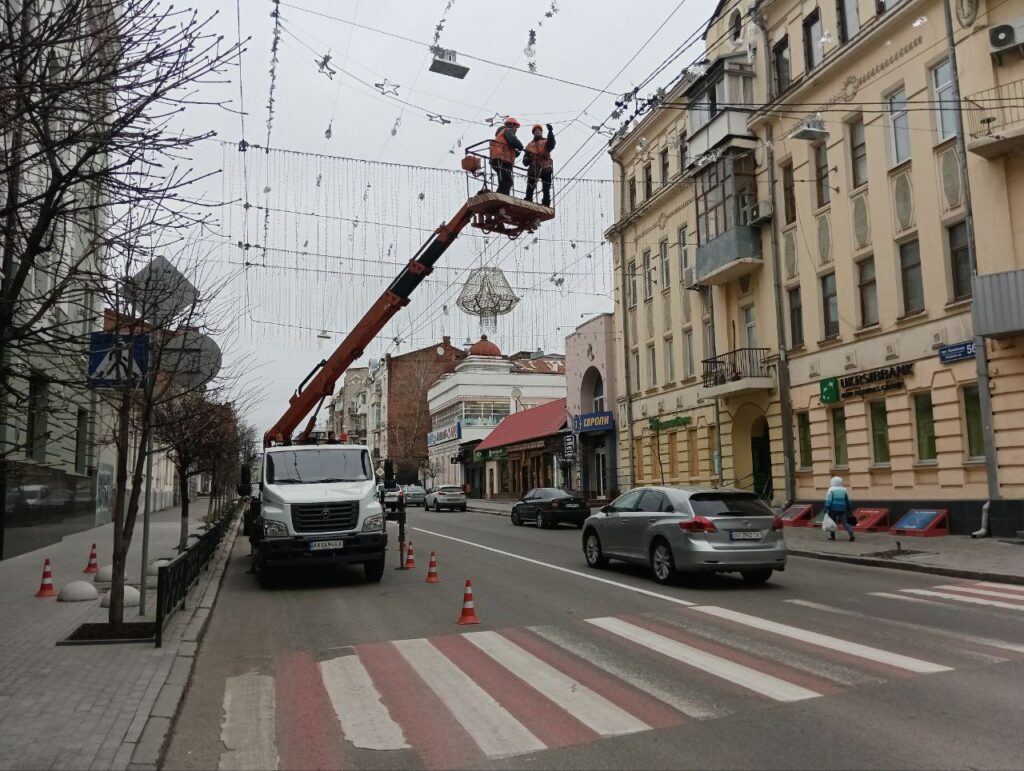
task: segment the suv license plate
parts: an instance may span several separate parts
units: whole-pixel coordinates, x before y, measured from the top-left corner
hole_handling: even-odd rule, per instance
[[[315,541],[310,543],[310,550],[313,551],[335,549],[340,549],[344,547],[344,541],[340,539],[335,540],[327,540]]]
[[[731,536],[732,540],[762,540],[762,533],[759,531],[731,531]]]

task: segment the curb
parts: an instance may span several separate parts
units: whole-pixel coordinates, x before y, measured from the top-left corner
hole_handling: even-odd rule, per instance
[[[467,510],[472,512],[489,514],[495,516],[508,517],[510,516],[510,512],[499,511],[491,509],[480,508],[471,506],[467,506]]]
[[[832,554],[788,548],[788,555],[794,556],[866,566],[879,567],[914,572],[927,573],[949,577],[975,580],[999,582],[1020,585],[1024,585],[1024,576],[994,573],[986,571],[977,571],[914,563],[897,562],[890,560],[850,555]]]
[[[242,518],[238,517],[218,548],[220,552],[209,566],[209,578],[204,585],[196,586],[189,595],[192,611],[190,617],[177,620],[180,631],[174,658],[156,698],[137,735],[127,767],[131,769],[156,769],[162,759],[168,737],[190,679],[198,647],[220,588],[237,536],[240,531]]]

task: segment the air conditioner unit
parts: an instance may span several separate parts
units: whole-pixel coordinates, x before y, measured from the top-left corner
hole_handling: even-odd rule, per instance
[[[686,267],[683,271],[683,283],[685,287],[693,287],[695,284],[695,271],[693,267]]]
[[[990,55],[996,60],[997,64],[1002,65],[1002,54],[1015,51],[1024,57],[1024,19],[1019,19],[1012,23],[996,25],[989,28],[989,37]]]
[[[757,226],[769,223],[773,217],[773,209],[770,201],[755,201],[747,206],[744,211],[745,217],[749,226]]]
[[[815,118],[809,118],[790,135],[791,139],[805,140],[814,142],[827,140],[829,134],[821,118],[813,117]]]

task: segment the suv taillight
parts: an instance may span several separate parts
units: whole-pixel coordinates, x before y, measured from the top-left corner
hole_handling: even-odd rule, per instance
[[[680,529],[687,532],[698,533],[710,533],[717,532],[717,529],[713,522],[703,516],[697,515],[691,520],[687,520],[679,522]]]
[[[781,531],[784,527],[784,523],[780,515],[777,514],[773,516],[772,527],[772,531]]]
[[[556,500],[552,500],[551,503],[551,508],[556,509],[559,507],[559,502]]]

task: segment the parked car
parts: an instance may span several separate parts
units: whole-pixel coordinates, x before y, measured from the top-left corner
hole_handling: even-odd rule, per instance
[[[585,520],[590,516],[590,510],[584,497],[558,488],[536,488],[529,491],[513,505],[510,518],[513,525],[519,526],[525,523],[534,523],[541,529],[567,523],[582,529]]]
[[[426,495],[426,489],[418,485],[405,485],[401,487],[405,495],[405,500],[406,506],[424,506]]]
[[[588,518],[584,524],[583,548],[588,567],[605,568],[609,559],[649,565],[656,580],[662,583],[671,583],[679,572],[739,572],[746,582],[757,584],[767,581],[775,570],[784,571],[787,559],[782,520],[755,494],[741,490],[688,487],[640,487],[627,492]]]
[[[405,491],[401,486],[397,486],[391,489],[384,489],[382,504],[386,514],[386,519],[390,520],[397,519],[398,512],[406,507],[406,502]]]
[[[428,510],[432,508],[436,511],[440,511],[444,508],[463,511],[467,511],[467,500],[462,488],[457,485],[442,485],[426,494],[424,507]]]

